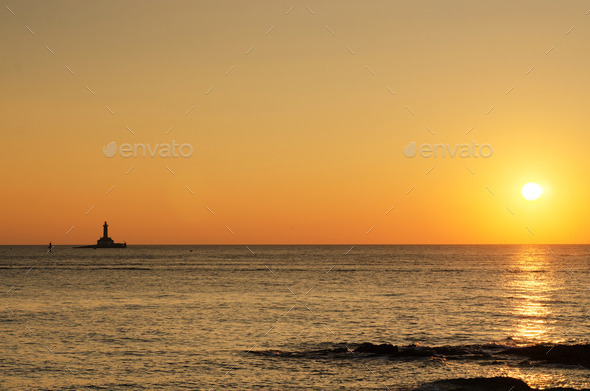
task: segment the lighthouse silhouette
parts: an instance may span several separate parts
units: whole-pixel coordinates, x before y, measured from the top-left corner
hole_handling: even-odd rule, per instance
[[[105,220],[103,227],[103,237],[97,240],[97,245],[107,245],[105,246],[113,245],[114,241],[109,237],[108,236],[108,225],[106,221]]]
[[[103,236],[97,240],[96,245],[92,245],[78,246],[74,248],[91,248],[95,249],[100,248],[126,248],[126,242],[120,243],[115,243],[113,239],[108,236],[108,225],[106,220],[103,225]]]

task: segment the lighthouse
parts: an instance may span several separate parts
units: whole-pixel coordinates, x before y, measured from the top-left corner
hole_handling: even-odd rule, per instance
[[[115,243],[114,242],[109,236],[108,238],[108,225],[106,221],[105,220],[103,227],[103,237],[97,240],[97,245],[100,246],[111,246]]]
[[[113,239],[108,236],[108,225],[106,220],[103,225],[103,236],[97,240],[97,244],[94,245],[79,246],[75,248],[95,248],[93,249],[102,248],[126,248],[126,242],[120,243],[115,243]]]

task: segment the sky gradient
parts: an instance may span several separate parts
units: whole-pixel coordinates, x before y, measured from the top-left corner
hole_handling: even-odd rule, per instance
[[[589,52],[590,18],[588,2],[523,1],[476,4],[467,1],[369,2],[212,2],[95,1],[7,2],[0,8],[0,126],[2,130],[0,228],[0,244],[91,244],[101,235],[103,221],[108,220],[112,239],[132,244],[543,243],[588,243],[590,142],[588,107],[590,99]],[[190,143],[195,151],[189,158],[106,158],[102,148],[109,143],[160,143]],[[494,152],[489,158],[405,157],[402,149],[412,141],[420,144],[491,144]],[[545,192],[538,201],[525,201],[520,194],[522,184],[533,181],[542,185]]]

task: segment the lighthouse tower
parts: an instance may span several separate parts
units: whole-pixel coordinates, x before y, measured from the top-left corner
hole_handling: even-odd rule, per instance
[[[80,246],[74,248],[91,248],[95,249],[100,248],[127,248],[126,242],[120,243],[115,243],[113,239],[108,236],[108,225],[106,220],[103,225],[103,236],[97,240],[96,245],[92,245]]]
[[[111,245],[115,242],[109,237],[108,236],[108,225],[106,221],[105,220],[103,227],[103,237],[97,240],[97,245]]]

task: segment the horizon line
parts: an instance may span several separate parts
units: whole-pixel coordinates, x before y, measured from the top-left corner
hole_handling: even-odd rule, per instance
[[[127,244],[127,246],[489,246],[512,245],[534,245],[538,246],[561,245],[590,245],[590,242],[586,243],[361,243],[354,244],[352,243],[260,243],[252,244],[220,243],[174,243],[170,244],[158,243],[147,243]],[[47,246],[47,244],[39,244],[0,244],[0,247],[17,246]],[[87,244],[74,244],[55,244],[51,247],[62,246],[82,246]]]

